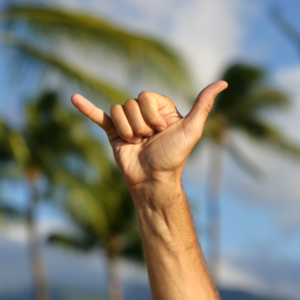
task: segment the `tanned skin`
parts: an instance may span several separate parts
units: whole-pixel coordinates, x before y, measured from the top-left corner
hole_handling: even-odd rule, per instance
[[[117,104],[111,107],[110,117],[79,94],[72,95],[72,102],[78,110],[100,126],[106,133],[113,151],[116,162],[122,173],[132,196],[138,218],[145,258],[147,266],[152,294],[154,300],[213,300],[220,299],[216,288],[207,268],[194,228],[187,200],[181,182],[181,173],[185,162],[189,154],[202,135],[204,124],[211,109],[216,95],[228,87],[225,81],[218,81],[208,86],[198,95],[190,112],[184,118],[180,115],[171,99],[156,93],[147,91],[141,92],[137,99],[129,99],[124,106]]]

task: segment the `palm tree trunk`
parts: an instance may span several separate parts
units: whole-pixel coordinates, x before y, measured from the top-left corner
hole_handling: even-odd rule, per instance
[[[123,297],[122,292],[122,288],[120,279],[119,275],[118,260],[118,255],[119,251],[116,243],[116,239],[115,238],[111,238],[108,243],[107,254],[107,260],[108,282],[108,300],[122,300]]]
[[[219,267],[220,261],[221,252],[220,233],[220,193],[222,173],[223,152],[221,143],[213,143],[213,148],[211,152],[209,174],[208,178],[207,195],[207,205],[208,227],[209,238],[208,251],[208,265],[213,276],[216,281],[218,280]]]
[[[31,265],[34,285],[34,294],[35,300],[50,300],[49,295],[44,266],[39,247],[39,243],[38,239],[37,230],[34,218],[34,214],[36,210],[36,206],[38,202],[38,193],[36,185],[34,181],[30,181],[31,191],[32,194],[31,197],[28,210],[28,247],[29,257]]]

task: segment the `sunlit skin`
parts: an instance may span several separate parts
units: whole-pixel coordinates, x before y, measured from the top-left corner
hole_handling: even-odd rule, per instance
[[[171,99],[156,93],[145,91],[139,94],[137,99],[128,99],[124,106],[117,104],[111,107],[110,117],[79,94],[72,95],[72,103],[81,112],[105,130],[114,153],[115,159],[125,179],[133,199],[138,217],[153,299],[158,300],[220,299],[214,287],[201,252],[194,229],[188,206],[180,180],[182,169],[189,154],[202,135],[204,124],[213,104],[215,97],[228,86],[225,81],[219,81],[208,86],[198,95],[190,112],[184,118],[180,115]]]

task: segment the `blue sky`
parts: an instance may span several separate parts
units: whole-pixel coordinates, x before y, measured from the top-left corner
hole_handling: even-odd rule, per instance
[[[299,54],[293,44],[289,42],[287,38],[279,31],[270,15],[270,10],[274,4],[278,7],[285,19],[297,29],[300,30],[300,25],[298,20],[297,13],[300,7],[298,1],[285,1],[284,3],[281,1],[248,1],[260,7],[256,14],[255,18],[245,18],[245,22],[249,30],[246,38],[242,42],[242,53],[251,60],[261,64],[271,70],[275,70],[282,67],[291,66],[298,63],[299,59]]]
[[[290,96],[294,104],[293,108],[280,114],[271,114],[267,117],[280,126],[287,136],[300,144],[300,55],[294,46],[276,27],[269,14],[270,5],[277,3],[284,17],[300,32],[299,12],[300,6],[299,1],[243,0],[173,0],[159,1],[115,0],[91,1],[69,0],[64,2],[65,6],[79,7],[96,12],[130,29],[162,38],[177,48],[186,60],[194,79],[195,95],[207,84],[218,79],[226,67],[237,61],[245,61],[259,65],[267,69],[269,83],[285,90]],[[260,164],[266,172],[263,182],[256,182],[247,175],[225,154],[225,162],[221,197],[222,231],[222,257],[224,262],[220,283],[225,286],[248,289],[267,294],[277,293],[288,296],[297,296],[300,292],[298,285],[292,279],[288,290],[285,279],[293,276],[300,281],[300,272],[296,272],[290,267],[290,263],[300,267],[300,222],[298,217],[300,210],[300,191],[298,183],[300,176],[300,163],[288,158],[283,157],[258,145],[254,145],[240,137],[236,137],[249,157]],[[199,229],[205,227],[205,212],[204,191],[207,171],[208,149],[204,149],[194,161],[187,164],[184,177],[187,193],[195,209],[195,222]],[[0,52],[0,87],[2,91],[0,101],[0,115],[16,123],[20,122],[21,116],[20,100],[24,95],[28,95],[36,83],[32,82],[29,86],[17,85],[8,80],[8,70],[7,57],[2,46]],[[54,216],[57,209],[44,206],[40,214],[41,221],[48,220]],[[171,95],[179,108],[185,114],[189,109],[183,100]],[[19,191],[12,195],[24,202],[24,185],[20,185]],[[201,232],[200,237],[206,252],[207,236]],[[10,194],[10,186],[3,188],[4,194]],[[269,273],[262,269],[269,269]]]

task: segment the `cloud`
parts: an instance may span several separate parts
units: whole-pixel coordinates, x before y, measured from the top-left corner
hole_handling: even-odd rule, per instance
[[[275,85],[280,88],[287,93],[287,95],[292,102],[292,106],[286,114],[282,113],[276,115],[276,120],[281,127],[284,131],[288,138],[290,138],[294,140],[300,144],[300,122],[299,118],[300,112],[300,64],[282,68],[274,72],[273,78]]]
[[[220,0],[202,1],[191,0],[185,1],[176,0],[158,1],[145,1],[129,0],[124,2],[138,9],[143,18],[127,18],[123,14],[122,20],[133,29],[152,34],[161,38],[173,45],[182,53],[195,77],[197,85],[197,89],[217,79],[220,75],[220,73],[228,63],[236,58],[239,52],[240,46],[244,31],[243,25],[238,16],[247,9],[247,1],[241,1],[232,0],[224,1]]]
[[[280,69],[275,72],[274,76],[274,80],[275,80],[277,84],[283,88],[299,98],[300,94],[300,85],[299,87],[300,79],[300,63],[299,65],[295,65],[286,67]]]
[[[300,201],[300,191],[299,187],[300,169],[300,162],[299,160],[272,150],[272,149],[261,144],[260,145],[254,144],[250,141],[236,136],[236,140],[245,154],[255,162],[260,165],[265,172],[263,180],[257,181],[253,180],[228,159],[227,168],[227,173],[234,174],[235,180],[227,179],[226,184],[228,190],[239,195],[241,199],[247,199],[253,202],[265,202],[274,204],[295,205],[299,209]],[[292,106],[290,110],[273,113],[266,117],[278,127],[289,141],[300,146],[300,122],[299,118],[300,112],[300,66],[293,66],[293,67],[281,69],[276,72],[274,76],[274,82],[276,86],[286,92],[292,102]],[[288,218],[281,218],[284,219],[288,220]]]
[[[181,1],[183,0],[149,1],[124,0],[122,1],[105,1],[88,7],[93,8],[93,12],[97,12],[107,17],[112,21],[126,28],[138,33],[157,37],[174,46],[182,55],[195,79],[196,91],[197,92],[206,85],[220,78],[221,73],[228,64],[239,56],[240,45],[244,37],[245,29],[240,17],[241,14],[246,12],[248,7],[247,1],[229,0],[225,1],[219,0],[201,1],[193,0]]]
[[[290,235],[295,233],[300,232],[300,220],[299,216],[300,208],[300,202],[298,205],[285,203],[280,203],[282,204],[278,205],[273,215],[276,220],[281,226],[281,230],[285,237],[289,237]]]
[[[236,266],[233,262],[228,260],[224,260],[220,267],[220,272],[218,278],[219,285],[227,289],[239,289],[247,291],[251,291],[262,292],[263,286],[262,282],[258,279],[255,275],[248,272],[243,268]]]
[[[256,257],[236,254],[222,260],[219,281],[220,286],[227,289],[235,289],[258,293],[262,295],[274,295],[298,299],[299,291],[300,266],[299,262],[291,261],[287,258],[283,259],[279,259],[267,253],[259,253]],[[42,249],[46,267],[48,280],[53,288],[60,288],[75,287],[79,290],[88,290],[102,292],[106,289],[106,263],[104,253],[98,249],[88,253],[82,253],[56,247],[51,247],[44,245]],[[19,290],[27,290],[32,284],[30,277],[30,267],[28,263],[26,240],[26,232],[18,227],[14,226],[9,229],[3,227],[0,233],[0,263],[1,267],[0,278],[0,294],[15,292]],[[148,286],[147,270],[142,266],[138,264],[134,264],[124,260],[120,260],[120,276],[125,287],[133,284],[143,286]],[[44,228],[50,228],[50,221],[45,221],[40,225]],[[14,238],[17,234],[18,238]],[[22,234],[23,238],[19,238]],[[53,226],[56,227],[53,221]]]
[[[250,159],[263,170],[263,177],[259,179],[254,179],[242,169],[228,156],[225,166],[225,179],[224,186],[228,194],[234,194],[240,198],[256,204],[261,203],[278,204],[283,203],[288,204],[300,204],[300,191],[298,187],[300,172],[300,162],[288,156],[275,151],[273,149],[261,144],[260,145],[256,145],[244,139],[238,139],[240,147],[246,155]]]
[[[242,282],[244,277],[247,276],[246,285],[244,285],[245,290],[255,290],[262,294],[275,297],[279,297],[295,299],[299,299],[300,287],[299,288],[300,272],[300,262],[288,261],[288,259],[282,260],[272,256],[269,252],[253,257],[245,257],[237,256],[231,259],[229,263],[229,268],[224,267],[222,275],[225,282],[230,283],[230,279],[231,274],[238,274],[239,271],[242,275],[240,279],[238,275],[235,279],[234,277],[233,285],[237,282]],[[225,278],[228,273],[229,278]],[[227,269],[230,272],[226,273]]]
[[[195,76],[198,87],[200,89],[199,84],[206,85],[219,78],[220,74],[230,61],[234,60],[238,54],[243,32],[243,27],[238,17],[243,7],[244,1],[227,1],[213,0],[211,1],[189,1],[189,5],[186,5],[178,10],[174,19],[175,26],[173,31],[170,35],[170,41],[181,50],[188,62],[191,69]]]
[[[59,288],[76,287],[76,289],[96,291],[102,292],[106,290],[107,276],[107,263],[104,251],[98,248],[86,253],[49,245],[40,243],[40,245],[46,268],[47,277],[52,288]],[[1,267],[0,278],[0,295],[29,289],[32,285],[30,265],[29,266],[27,243],[27,234],[24,226],[15,226],[3,227],[0,230],[0,263]],[[148,277],[146,269],[141,264],[131,263],[120,258],[119,263],[119,273],[124,285],[136,284],[143,286],[148,286]],[[48,220],[44,220],[39,224],[41,239],[48,231],[57,230],[57,224]],[[68,231],[68,226],[64,229]]]
[[[226,251],[230,251],[230,247],[236,247],[247,253],[254,249],[262,248],[260,242],[249,235],[252,231],[246,228],[257,228],[257,223],[262,225],[260,232],[268,232],[263,236],[267,243],[276,243],[275,247],[270,247],[270,253],[279,253],[283,257],[289,257],[298,258],[295,252],[299,251],[300,209],[300,191],[299,187],[300,169],[300,161],[296,159],[280,153],[269,147],[259,144],[239,135],[234,135],[233,139],[242,151],[249,159],[263,170],[264,174],[262,178],[254,179],[248,174],[226,153],[224,157],[221,192],[221,200],[228,205],[229,199],[235,199],[250,210],[245,209],[242,216],[237,219],[246,231],[243,235],[235,235],[241,242],[232,241],[224,247]],[[275,124],[285,134],[287,139],[300,145],[300,72],[300,65],[290,67],[277,70],[273,78],[273,84],[286,92],[293,103],[292,107],[286,111],[281,111],[276,114],[272,112],[266,117]],[[185,179],[192,188],[196,199],[205,199],[204,187],[207,183],[207,177],[210,159],[209,145],[205,145],[201,151],[197,150],[196,154],[187,164],[185,171]],[[222,211],[222,217],[228,225],[228,218],[234,219],[236,213],[241,212],[234,205],[231,213]],[[252,208],[262,213],[265,221],[257,220]],[[232,239],[233,232],[228,231],[224,233],[226,240]],[[252,248],[244,246],[242,241],[252,241]],[[205,215],[200,218],[205,220]]]
[[[73,7],[83,7],[88,10],[107,16],[110,20],[134,31],[159,37],[168,42],[181,52],[194,76],[197,90],[195,93],[209,83],[218,79],[226,66],[241,56],[242,43],[245,38],[247,25],[242,18],[246,15],[262,14],[262,7],[253,5],[247,1],[229,0],[225,1],[219,0],[202,1],[192,0],[141,1],[135,0],[110,1],[106,0],[100,3],[95,1],[68,0],[67,4]],[[297,184],[299,176],[299,166],[293,161],[271,152],[260,145],[256,146],[246,140],[238,138],[238,143],[247,155],[266,171],[266,178],[261,182],[256,182],[242,171],[236,165],[229,157],[225,157],[225,179],[224,188],[230,193],[234,193],[241,198],[255,202],[300,203],[300,192]],[[286,90],[295,99],[293,109],[285,113],[272,114],[271,118],[285,133],[287,137],[300,142],[300,130],[295,129],[299,128],[300,102],[295,100],[300,98],[300,65],[277,70],[273,78],[276,85]],[[206,176],[207,163],[209,151],[205,151],[197,163],[195,161],[186,169],[186,173],[200,176],[203,180]],[[189,107],[175,98],[179,110],[184,114],[188,113]]]
[[[129,0],[110,1],[106,0],[100,2],[96,1],[68,0],[63,2],[54,0],[55,4],[76,9],[83,9],[103,16],[114,23],[143,35],[149,35],[160,39],[173,46],[181,54],[191,73],[195,89],[195,95],[208,84],[219,79],[226,67],[240,56],[242,40],[245,38],[246,26],[241,19],[242,14],[253,14],[253,6],[245,0],[212,0],[208,1],[188,0],[145,1]],[[116,75],[120,70],[116,71],[112,62],[107,63],[107,60],[100,60],[101,55],[91,55],[93,62],[84,60],[95,72],[114,80],[122,86],[125,82]],[[190,106],[184,103],[186,99],[179,99],[177,94],[172,95],[169,90],[160,89],[160,93],[168,92],[183,115],[188,113]],[[145,89],[156,89],[147,82],[132,88],[139,91]]]
[[[180,51],[186,60],[195,80],[196,89],[195,93],[209,83],[218,79],[226,66],[241,57],[241,44],[247,32],[241,16],[246,13],[250,1],[226,0],[187,0],[145,1],[131,0],[113,1],[107,0],[99,1],[68,0],[63,2],[67,7],[82,8],[103,15],[124,27],[140,33],[156,36],[168,42]],[[300,168],[297,162],[283,157],[258,145],[254,145],[247,140],[237,137],[237,140],[247,156],[260,165],[266,172],[266,177],[260,182],[255,181],[242,171],[229,157],[225,156],[223,192],[234,195],[242,200],[255,205],[267,203],[273,205],[274,219],[285,230],[290,231],[299,227],[299,219],[298,215],[300,198],[299,180],[300,176]],[[287,262],[269,258],[250,257],[226,259],[222,267],[220,281],[224,286],[257,290],[263,293],[270,291],[281,293],[285,295],[300,293],[296,280],[299,284],[299,275],[295,268],[300,268],[297,264],[293,265]],[[274,79],[275,84],[289,92],[294,100],[293,109],[285,113],[274,114],[270,117],[285,132],[287,136],[296,141],[300,141],[300,123],[299,119],[300,111],[300,77],[300,65],[278,70],[275,74]],[[59,282],[68,279],[78,285],[84,277],[73,278],[73,274],[84,274],[80,270],[94,266],[101,268],[100,262],[95,257],[87,259],[80,255],[58,252],[52,249],[46,253],[51,277]],[[4,249],[1,244],[0,254],[1,265],[10,271],[0,272],[8,275],[0,280],[0,289],[9,287],[15,289],[19,281],[28,284],[28,276],[26,267],[25,258],[16,265],[12,257],[17,257],[17,253],[9,258],[6,264],[2,264],[2,258],[6,258],[13,253],[12,249],[18,249],[19,245],[16,240],[25,241],[19,232],[10,246]],[[189,163],[185,171],[187,181],[194,180],[196,187],[199,180],[203,182],[207,174],[209,155],[209,150],[206,146],[197,159]],[[85,271],[90,273],[86,280],[102,276],[100,271]],[[188,107],[178,101],[179,110],[184,114],[188,112]],[[47,223],[42,226],[42,233],[48,232],[52,225]],[[127,271],[126,262],[120,267],[124,275]],[[77,267],[71,268],[72,272],[68,273],[69,268],[74,262],[78,262]],[[135,270],[131,270],[130,277],[134,278]],[[261,52],[252,54],[261,58]],[[138,278],[144,278],[138,270]],[[100,282],[98,278],[93,287]],[[63,1],[55,0],[59,4]],[[4,241],[2,235],[0,241]]]

